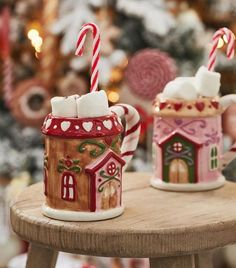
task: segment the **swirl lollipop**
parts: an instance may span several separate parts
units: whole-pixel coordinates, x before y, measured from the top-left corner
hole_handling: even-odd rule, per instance
[[[131,90],[138,96],[147,100],[153,100],[157,94],[161,92],[167,83],[172,80],[176,77],[177,69],[174,60],[170,58],[167,54],[160,51],[156,49],[147,49],[140,51],[133,56],[129,62],[126,72],[126,81]]]

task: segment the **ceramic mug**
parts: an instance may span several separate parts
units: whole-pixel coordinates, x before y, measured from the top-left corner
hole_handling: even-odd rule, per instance
[[[43,214],[49,217],[61,220],[76,221],[88,221],[101,220],[115,217],[119,215],[123,212],[124,208],[122,200],[122,177],[124,171],[132,157],[137,145],[140,131],[139,113],[132,106],[121,104],[110,108],[110,115],[100,117],[88,118],[72,118],[56,117],[50,114],[46,118],[42,127],[42,131],[45,136],[44,177],[45,194],[46,200],[42,208]],[[123,126],[120,119],[121,115],[125,117],[126,125],[126,130],[122,141]]]
[[[225,179],[221,172],[222,162],[222,136],[221,115],[225,109],[229,106],[235,97],[230,96],[210,98],[200,98],[196,100],[188,101],[176,99],[163,99],[159,94],[154,103],[154,122],[153,145],[153,157],[154,175],[151,181],[151,186],[161,189],[179,191],[198,191],[218,188],[224,184]],[[224,161],[224,166],[228,163]]]

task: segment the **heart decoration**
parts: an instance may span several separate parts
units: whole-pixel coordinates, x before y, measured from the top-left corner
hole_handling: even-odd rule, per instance
[[[93,123],[91,122],[83,122],[83,124],[82,125],[84,129],[88,132],[90,132],[93,126]]]
[[[203,112],[203,110],[205,106],[206,105],[202,102],[197,102],[196,101],[195,106],[197,109],[197,110],[201,112],[202,110]]]
[[[112,126],[112,121],[110,120],[104,120],[103,123],[104,127],[108,129],[109,130],[111,130]]]
[[[176,119],[174,120],[176,124],[177,125],[181,125],[183,121],[181,120],[183,119]]]
[[[61,128],[63,131],[67,131],[69,128],[71,124],[69,121],[63,121],[61,124]]]
[[[174,107],[175,111],[177,111],[181,109],[183,104],[181,103],[174,103]]]
[[[160,110],[164,109],[166,107],[167,103],[168,102],[160,102],[159,106]]]
[[[48,129],[50,126],[52,122],[52,119],[48,119],[46,122],[45,128]]]
[[[219,107],[219,102],[217,101],[213,101],[215,100],[211,101],[212,106],[216,109],[220,108]]]

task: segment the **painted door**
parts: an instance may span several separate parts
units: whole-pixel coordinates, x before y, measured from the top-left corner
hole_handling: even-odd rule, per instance
[[[189,181],[189,175],[188,166],[184,160],[178,158],[173,160],[172,161],[170,165],[169,172],[169,182],[174,183],[188,183]]]
[[[195,163],[196,159],[196,154],[195,150],[197,150],[196,145],[190,141],[181,136],[176,135],[164,144],[162,148],[163,152],[163,179],[165,182],[178,183],[192,183],[197,182],[197,180],[195,172],[195,168],[197,168],[197,164]]]
[[[104,188],[101,200],[101,208],[104,209],[114,208],[117,207],[118,203],[118,186],[116,182],[111,181],[105,185]]]

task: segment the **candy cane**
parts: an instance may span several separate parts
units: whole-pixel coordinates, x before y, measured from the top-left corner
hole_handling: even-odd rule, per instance
[[[122,159],[124,159],[126,163],[125,168],[126,168],[129,162],[132,158],[138,143],[141,126],[140,123],[140,118],[139,114],[135,108],[129,105],[125,104],[119,104],[113,106],[109,108],[111,112],[113,112],[119,116],[119,117],[124,116],[126,120],[126,126],[124,138],[121,147],[121,153]]]
[[[234,55],[235,43],[235,37],[232,31],[231,32],[228,28],[224,27],[225,28],[221,28],[214,33],[212,41],[212,46],[211,50],[209,54],[208,69],[209,71],[213,71],[215,66],[216,60],[217,50],[217,46],[220,38],[224,35],[226,36],[227,40],[227,50],[226,54],[229,59],[232,59]]]
[[[74,55],[81,56],[83,55],[84,48],[84,44],[86,37],[87,31],[91,30],[93,34],[93,52],[92,59],[91,78],[91,84],[90,91],[92,92],[98,90],[98,65],[100,57],[100,32],[96,24],[92,23],[88,23],[88,24],[83,25],[78,38],[76,51]]]
[[[6,104],[9,108],[12,97],[12,84],[13,80],[12,75],[13,77],[13,70],[12,72],[13,66],[12,61],[10,55],[10,45],[9,38],[10,16],[10,12],[8,7],[4,7],[1,14],[1,18],[0,39],[0,47],[3,60],[3,90],[4,94],[3,97]]]

